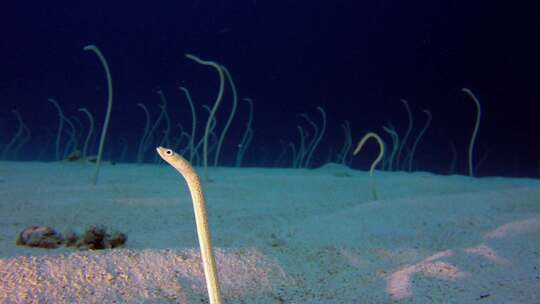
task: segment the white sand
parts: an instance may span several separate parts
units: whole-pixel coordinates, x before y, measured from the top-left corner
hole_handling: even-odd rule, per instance
[[[478,178],[439,176],[426,173],[396,173],[376,172],[379,201],[372,201],[369,178],[365,172],[355,171],[336,165],[328,165],[317,170],[211,168],[210,173],[215,182],[205,184],[211,226],[225,303],[540,303],[540,181],[528,179]],[[191,200],[186,186],[178,173],[166,165],[104,165],[98,186],[91,185],[92,165],[70,163],[28,163],[0,162],[0,303],[205,303],[207,297],[201,268]],[[125,248],[99,251],[79,251],[72,249],[36,249],[15,246],[15,236],[29,225],[48,225],[62,232],[70,228],[79,232],[93,224],[100,224],[129,234]]]

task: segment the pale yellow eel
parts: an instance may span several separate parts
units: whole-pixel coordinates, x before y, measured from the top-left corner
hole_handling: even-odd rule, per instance
[[[204,195],[199,177],[188,161],[183,157],[170,149],[158,147],[156,149],[161,158],[177,170],[185,179],[191,194],[194,209],[197,231],[206,281],[210,302],[210,304],[221,304],[222,302],[215,260],[212,247],[209,228]]]

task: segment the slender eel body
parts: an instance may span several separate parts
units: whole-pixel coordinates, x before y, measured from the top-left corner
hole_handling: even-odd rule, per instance
[[[193,203],[198,236],[206,281],[210,302],[210,304],[221,304],[222,302],[215,260],[213,252],[208,224],[208,220],[204,195],[199,177],[189,162],[180,155],[169,149],[161,147],[156,148],[156,149],[161,158],[177,170],[185,179],[191,194]]]

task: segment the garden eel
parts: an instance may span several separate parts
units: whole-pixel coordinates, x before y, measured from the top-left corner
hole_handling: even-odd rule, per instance
[[[364,135],[364,136],[359,142],[355,150],[354,149],[353,155],[357,155],[361,150],[365,143],[369,138],[373,138],[378,142],[380,150],[378,155],[377,157],[373,162],[370,168],[369,175],[371,177],[372,181],[372,192],[374,199],[374,200],[378,200],[378,198],[375,181],[373,177],[373,173],[375,168],[377,165],[382,159],[384,155],[385,150],[384,149],[384,144],[383,140],[375,133],[373,132],[369,132]]]
[[[205,200],[200,179],[194,169],[186,159],[172,150],[162,147],[157,147],[156,149],[159,156],[177,170],[183,177],[186,181],[191,195],[194,209],[197,231],[205,276],[210,302],[210,304],[221,304],[222,302],[215,260],[213,252],[208,224],[208,219],[205,204]]]

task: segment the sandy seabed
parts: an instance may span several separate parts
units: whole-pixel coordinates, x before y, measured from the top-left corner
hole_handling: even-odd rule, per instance
[[[434,175],[429,173],[375,172],[378,201],[372,198],[372,182],[367,173],[330,164],[315,170],[253,168],[211,168],[210,174],[214,181],[204,185],[221,286],[225,303],[540,303],[540,181],[531,179],[479,178]],[[103,166],[98,186],[90,184],[94,167],[88,164],[66,163],[0,162],[0,303],[205,303],[207,299],[190,194],[180,175],[169,166],[122,164]],[[82,251],[66,248],[40,249],[15,246],[16,235],[30,225],[47,225],[61,232],[72,230],[79,232],[96,223],[129,234],[126,246],[114,250]]]

